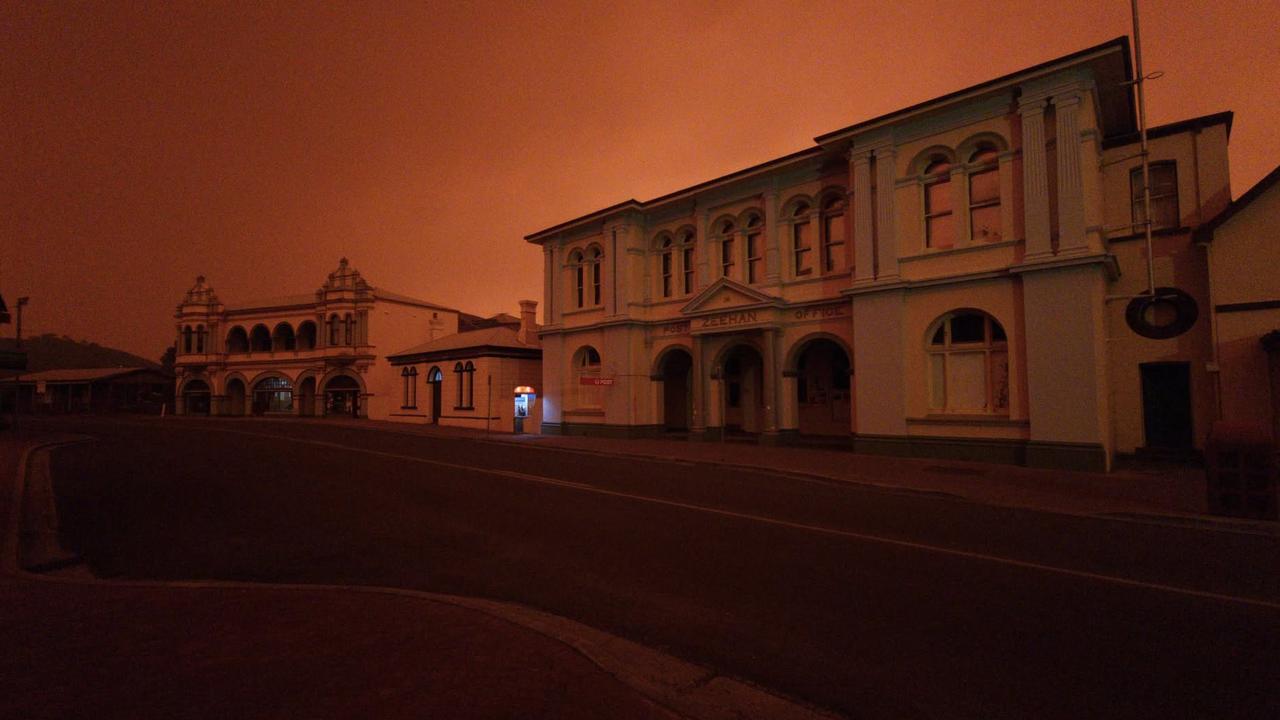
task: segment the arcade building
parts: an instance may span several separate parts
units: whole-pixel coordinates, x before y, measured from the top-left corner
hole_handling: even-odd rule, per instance
[[[1107,469],[1116,454],[1142,450],[1194,454],[1218,417],[1206,250],[1191,235],[1230,205],[1227,147],[1233,115],[1222,113],[1149,129],[1151,257],[1148,263],[1144,229],[1147,218],[1129,40],[1119,39],[817,137],[810,148],[650,200],[629,200],[526,236],[544,251],[543,433],[718,438],[728,433],[770,444],[799,441],[845,445],[866,452],[988,460],[1060,468]]]
[[[384,357],[387,352],[458,332],[460,324],[470,317],[456,310],[373,287],[344,258],[315,293],[225,305],[201,276],[186,294],[175,313],[177,383],[175,413],[197,415],[349,416],[387,419],[400,408],[401,378]]]

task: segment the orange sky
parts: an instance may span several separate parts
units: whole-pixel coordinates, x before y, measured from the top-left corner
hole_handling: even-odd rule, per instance
[[[889,3],[489,3],[162,3],[5,3],[0,9],[0,111],[4,170],[0,175],[0,293],[31,296],[24,332],[57,332],[157,358],[173,338],[173,308],[198,274],[205,274],[225,302],[313,291],[345,254],[372,284],[476,313],[515,312],[518,298],[542,299],[541,255],[522,235],[627,198],[645,199],[812,145],[814,136],[1128,33],[1129,2],[897,2]],[[1280,3],[1165,1],[1142,5],[1146,68],[1167,73],[1147,87],[1151,123],[1157,124],[1228,109],[1236,112],[1231,148],[1233,194],[1238,195],[1279,163]]]

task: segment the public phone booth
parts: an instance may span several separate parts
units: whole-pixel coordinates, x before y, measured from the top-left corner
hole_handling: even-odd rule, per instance
[[[527,386],[517,386],[514,391],[513,433],[525,433],[525,422],[530,416],[535,407],[536,401],[536,393],[533,387]]]

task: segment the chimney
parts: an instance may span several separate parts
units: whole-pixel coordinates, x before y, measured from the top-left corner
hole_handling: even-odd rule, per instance
[[[538,344],[536,314],[537,302],[532,300],[523,300],[519,302],[520,308],[520,325],[517,338],[520,343],[528,345]]]

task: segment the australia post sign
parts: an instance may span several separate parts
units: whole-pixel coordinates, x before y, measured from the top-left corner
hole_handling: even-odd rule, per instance
[[[580,385],[599,386],[611,386],[615,384],[615,378],[609,377],[610,378],[585,376],[580,376]]]

